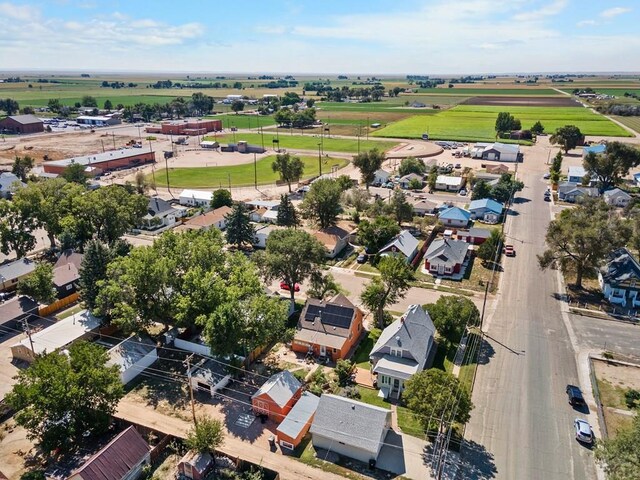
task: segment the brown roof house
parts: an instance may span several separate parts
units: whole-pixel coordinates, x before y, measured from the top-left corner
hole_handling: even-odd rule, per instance
[[[355,229],[349,222],[339,222],[338,224],[321,230],[308,230],[328,251],[327,258],[334,258],[349,244]]]
[[[76,470],[67,480],[134,480],[140,476],[143,466],[150,463],[150,447],[134,427],[132,425],[118,435],[108,444],[85,462],[83,466]]]
[[[216,228],[219,230],[225,230],[227,223],[225,217],[232,211],[232,207],[224,206],[187,220],[183,225],[178,226],[175,230],[177,232],[191,230],[208,230],[211,228]]]
[[[77,253],[72,250],[66,250],[60,256],[54,266],[53,273],[53,282],[60,299],[64,298],[76,292],[78,286],[79,272],[84,254]]]

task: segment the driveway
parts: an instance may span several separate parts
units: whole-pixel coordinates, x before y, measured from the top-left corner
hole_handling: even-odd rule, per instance
[[[376,465],[379,468],[410,479],[419,480],[434,478],[432,475],[431,469],[427,462],[428,456],[427,452],[428,442],[415,437],[390,430],[384,440],[385,445],[381,449]]]

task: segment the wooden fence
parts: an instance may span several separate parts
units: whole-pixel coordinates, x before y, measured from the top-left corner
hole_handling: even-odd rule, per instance
[[[66,297],[58,300],[49,305],[45,306],[39,308],[38,315],[43,316],[47,316],[60,310],[69,305],[74,303],[78,301],[80,293],[76,292]]]

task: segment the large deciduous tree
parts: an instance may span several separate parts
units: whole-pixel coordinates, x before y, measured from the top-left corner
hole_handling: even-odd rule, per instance
[[[27,430],[29,439],[36,441],[45,452],[59,448],[65,451],[71,451],[84,444],[93,442],[92,438],[104,433],[107,429],[118,402],[123,395],[123,388],[120,378],[119,366],[106,366],[109,357],[106,350],[100,346],[84,342],[72,344],[68,349],[68,355],[62,355],[58,352],[51,352],[37,358],[29,368],[19,371],[13,390],[7,395],[6,400],[17,412],[15,417],[16,423]]]
[[[226,239],[228,243],[234,245],[239,248],[246,244],[251,245],[254,241],[255,231],[250,221],[249,212],[243,203],[236,203],[231,210],[225,217],[227,223],[226,230]]]
[[[378,216],[373,221],[363,220],[359,223],[357,237],[359,243],[365,247],[367,252],[375,254],[393,238],[400,233],[400,228],[394,220],[388,216]]]
[[[606,151],[602,154],[588,153],[583,162],[584,168],[590,178],[597,181],[598,188],[601,193],[620,184],[624,178],[628,175],[630,169],[640,164],[640,150],[632,146],[617,142],[611,142],[606,147]]]
[[[396,190],[393,194],[389,201],[389,206],[390,211],[398,225],[401,225],[402,222],[411,220],[413,217],[413,206],[409,204],[404,193],[400,190]]]
[[[478,309],[472,301],[466,297],[460,296],[447,295],[441,297],[434,303],[424,305],[424,309],[428,312],[439,334],[451,341],[458,341],[464,332],[466,326],[475,326],[479,324],[480,316]]]
[[[593,200],[587,199],[581,204],[571,209],[565,209],[549,224],[546,236],[547,249],[538,258],[540,268],[544,269],[554,266],[559,266],[565,273],[570,265],[575,269],[576,277],[575,286],[581,289],[583,276],[591,269],[597,268],[605,257],[613,250],[625,245],[631,236],[630,228],[610,212],[610,208],[601,200]]]
[[[82,164],[78,163],[72,163],[63,170],[60,176],[68,182],[76,183],[85,186],[87,183],[86,166]]]
[[[398,171],[399,176],[404,176],[413,173],[420,175],[424,175],[426,172],[426,167],[423,160],[417,158],[411,157],[407,157],[401,161]]]
[[[28,296],[38,303],[49,304],[56,300],[57,293],[53,285],[53,266],[48,263],[40,262],[35,267],[33,272],[19,281],[17,287],[19,294]]]
[[[312,184],[303,201],[301,207],[303,217],[311,220],[323,229],[331,226],[335,224],[338,216],[342,211],[340,200],[342,194],[342,190],[339,184],[335,180],[323,178],[316,181]]]
[[[12,165],[12,173],[19,177],[22,182],[26,182],[28,174],[34,166],[35,162],[33,158],[27,155],[22,157],[16,156]]]
[[[216,209],[225,206],[231,207],[233,204],[232,196],[230,191],[226,189],[218,189],[213,192],[211,201],[209,206],[213,209]]]
[[[300,158],[301,157],[293,156],[289,153],[277,154],[275,159],[272,163],[272,170],[280,175],[281,180],[287,183],[289,192],[292,192],[291,184],[299,180],[302,176],[304,172],[304,164]]]
[[[566,125],[566,126],[558,128],[554,134],[553,133],[549,139],[551,144],[558,144],[564,150],[565,154],[570,150],[583,143],[584,137],[579,128],[573,125]]]
[[[197,422],[187,434],[187,438],[185,439],[185,443],[189,449],[194,450],[200,453],[207,453],[214,454],[217,449],[224,443],[225,432],[224,425],[219,419],[214,419],[208,416],[202,416],[197,419]]]
[[[469,420],[471,411],[473,407],[469,393],[460,383],[457,377],[442,370],[433,368],[416,373],[406,382],[403,397],[409,409],[418,416],[425,431],[436,432],[440,428],[439,420],[442,418],[464,424]]]
[[[413,278],[413,272],[407,264],[404,258],[400,256],[385,256],[378,262],[378,268],[380,272],[380,277],[374,277],[361,293],[361,300],[373,314],[379,328],[384,328],[384,310],[387,305],[392,304],[404,297],[410,286],[410,282]]]
[[[370,184],[375,180],[375,172],[380,169],[385,158],[384,152],[383,152],[375,148],[366,152],[362,152],[354,157],[352,164],[360,170],[362,180],[365,184],[368,190]]]
[[[637,409],[632,424],[617,431],[615,437],[612,437],[598,441],[595,453],[596,462],[603,467],[608,479],[613,480],[634,480],[638,478],[638,473],[640,470],[640,438],[640,415]]]
[[[520,121],[516,119],[513,115],[508,112],[500,112],[497,117],[495,124],[495,130],[497,135],[499,136],[503,133],[519,129],[521,126]]]
[[[15,204],[4,199],[0,199],[0,251],[6,255],[13,251],[19,259],[23,257],[36,246],[36,240],[31,232],[36,226],[35,220],[29,216],[25,216],[18,208]]]
[[[477,256],[484,262],[498,261],[499,257],[496,252],[500,252],[504,241],[504,236],[499,229],[493,229],[487,239],[478,247]]]

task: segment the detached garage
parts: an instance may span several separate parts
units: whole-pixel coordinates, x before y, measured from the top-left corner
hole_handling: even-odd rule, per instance
[[[278,441],[281,447],[291,450],[295,449],[300,443],[309,430],[319,403],[319,397],[309,392],[304,392],[301,397],[291,410],[282,423],[278,426],[276,430]]]
[[[107,365],[118,365],[120,369],[120,377],[123,384],[127,384],[158,359],[157,351],[155,343],[147,337],[134,336],[125,340],[108,351],[110,359]]]

